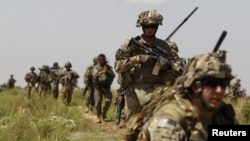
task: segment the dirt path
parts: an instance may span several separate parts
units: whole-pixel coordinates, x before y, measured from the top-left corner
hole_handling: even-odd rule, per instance
[[[85,113],[83,112],[82,116],[87,119],[89,119],[90,123],[91,121],[94,127],[95,125],[98,129],[102,129],[98,133],[94,135],[96,137],[100,137],[102,141],[117,141],[117,139],[115,140],[115,138],[120,138],[121,137],[121,133],[124,132],[125,129],[118,128],[120,127],[113,121],[104,122],[100,123],[95,123],[96,117],[96,115],[92,113]],[[72,134],[71,139],[79,141],[78,140],[85,137],[86,136],[93,136],[92,134],[93,133],[80,132],[76,132]],[[83,107],[81,106],[79,106],[79,111],[84,111]]]

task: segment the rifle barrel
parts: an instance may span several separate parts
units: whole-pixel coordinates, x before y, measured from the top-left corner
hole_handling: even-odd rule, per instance
[[[169,40],[173,35],[173,33],[174,35],[176,31],[188,20],[191,15],[192,17],[192,14],[199,8],[197,7],[187,16],[177,28],[165,39],[165,41],[169,41]]]

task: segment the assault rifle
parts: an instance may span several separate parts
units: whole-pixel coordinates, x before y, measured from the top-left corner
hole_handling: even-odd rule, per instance
[[[64,75],[61,79],[63,87],[64,86],[69,84],[72,78],[72,77],[71,73],[66,73],[66,75]]]
[[[156,58],[156,62],[154,68],[152,72],[152,74],[157,75],[158,75],[158,74],[163,63],[167,64],[169,68],[170,67],[172,66],[172,62],[169,61],[168,56],[169,58],[168,52],[167,52],[161,48],[157,46],[156,46],[152,48],[150,48],[142,44],[138,41],[137,40],[136,38],[131,38],[130,43],[128,44],[133,45],[136,47],[138,47],[143,50],[147,52],[148,54],[149,55],[153,57],[154,58]]]
[[[116,111],[115,109],[116,116],[115,119],[116,119],[115,121],[117,125],[118,123],[119,125],[121,116],[122,112],[123,107],[124,109],[125,101],[122,87],[120,87],[117,91],[117,96],[115,102],[115,107]]]

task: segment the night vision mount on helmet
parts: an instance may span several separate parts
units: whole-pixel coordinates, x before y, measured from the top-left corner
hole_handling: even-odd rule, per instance
[[[227,33],[226,31],[223,31],[217,43],[212,52],[213,53],[205,53],[207,54],[198,55],[190,59],[186,67],[183,77],[183,86],[186,88],[190,87],[191,85],[194,81],[203,79],[208,77],[225,79],[229,82],[235,77],[232,73],[231,74],[232,70],[230,65],[226,63],[226,55],[227,51],[223,50],[218,51],[219,48]]]

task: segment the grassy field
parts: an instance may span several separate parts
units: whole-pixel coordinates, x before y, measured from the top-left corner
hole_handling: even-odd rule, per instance
[[[111,122],[99,124],[94,123],[92,118],[86,118],[91,116],[86,116],[83,110],[84,104],[84,100],[82,95],[82,91],[80,90],[74,92],[71,106],[65,106],[62,102],[61,97],[56,100],[49,96],[38,97],[38,94],[34,94],[31,99],[28,100],[26,90],[18,88],[20,89],[7,90],[0,93],[0,140],[9,141],[113,141],[121,139],[121,130],[115,125],[114,120],[115,115],[114,108],[114,103],[109,111],[108,116]],[[245,99],[246,98],[242,98],[235,101],[229,101],[229,99],[225,100],[232,103],[236,111],[236,115],[240,123],[245,124],[250,124],[250,101]],[[96,117],[93,114],[92,117]]]
[[[56,100],[49,96],[38,97],[38,94],[33,95],[31,99],[28,99],[27,96],[26,91],[22,89],[15,89],[11,90],[7,90],[0,93],[0,140],[9,141],[98,141],[119,140],[119,133],[114,129],[93,123],[92,119],[85,118],[83,110],[84,100],[82,95],[82,91],[75,91],[73,95],[72,104],[71,106],[65,106],[62,102],[61,97]],[[111,122],[114,118],[114,106],[113,104],[108,114],[109,115]],[[106,125],[116,125],[112,122]],[[114,132],[117,132],[115,135]]]

